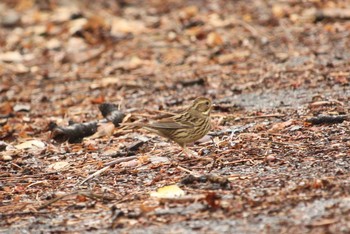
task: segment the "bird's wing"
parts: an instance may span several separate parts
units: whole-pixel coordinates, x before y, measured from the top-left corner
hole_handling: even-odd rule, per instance
[[[194,125],[188,122],[183,122],[175,121],[171,118],[166,118],[153,123],[147,124],[148,127],[159,129],[161,128],[164,129],[173,129],[188,128],[192,128]]]

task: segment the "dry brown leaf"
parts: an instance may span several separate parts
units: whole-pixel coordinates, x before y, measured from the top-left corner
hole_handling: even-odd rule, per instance
[[[315,227],[326,226],[339,222],[339,220],[335,218],[323,218],[325,219],[316,220],[311,223],[310,226]]]
[[[193,6],[188,6],[184,8],[181,9],[179,13],[180,18],[186,20],[191,18],[197,15],[199,10],[197,6],[191,5]]]
[[[0,114],[5,115],[6,115],[10,114],[13,110],[13,108],[10,102],[4,102],[0,104]]]
[[[197,27],[192,27],[188,29],[186,29],[185,34],[191,37],[192,38],[205,38],[206,33],[207,33],[203,27],[201,26],[195,26]]]
[[[106,47],[102,46],[101,47],[90,49],[73,53],[68,53],[66,57],[66,58],[69,62],[76,63],[83,63],[90,60],[94,59],[101,55],[105,50],[105,48]]]
[[[119,165],[122,167],[132,168],[137,167],[140,163],[141,162],[137,159],[136,159],[129,161],[125,162],[121,162]]]
[[[33,0],[21,0],[17,2],[16,7],[17,10],[22,11],[29,9],[33,7],[35,1]]]
[[[243,60],[250,56],[251,52],[248,50],[236,50],[235,52],[226,54],[221,54],[223,55],[218,56],[217,61],[218,59],[219,64],[230,64],[234,62]]]
[[[215,46],[219,46],[223,44],[223,40],[221,36],[217,33],[216,32],[212,32],[208,34],[206,42],[208,46],[214,47]]]
[[[152,156],[153,157],[149,157],[149,161],[150,160],[152,164],[157,164],[161,163],[165,164],[163,163],[168,163],[171,161],[166,157]]]
[[[45,143],[39,140],[31,140],[24,142],[15,146],[16,149],[42,149],[46,147]]]
[[[97,132],[90,137],[88,138],[90,139],[94,139],[106,136],[110,136],[112,135],[115,128],[115,125],[111,122],[106,123],[100,124],[97,130]]]
[[[1,53],[0,56],[0,61],[9,62],[16,62],[14,63],[22,62],[24,59],[23,55],[18,52],[20,51],[8,51],[10,52]]]
[[[69,168],[69,163],[65,161],[59,161],[61,162],[56,162],[49,165],[47,168],[48,171],[61,171],[65,170]]]
[[[26,73],[30,71],[30,69],[31,68],[27,67],[21,63],[10,63],[5,65],[1,64],[0,65],[0,75],[1,73],[1,72],[6,70],[6,71],[15,73],[16,74],[21,74]]]
[[[139,34],[143,33],[147,31],[147,29],[142,21],[134,20],[129,20],[122,18],[116,17],[112,19],[112,21],[111,34],[114,35],[118,36],[121,34],[129,33],[136,34],[136,35]]]
[[[288,4],[274,4],[272,7],[272,13],[274,16],[275,17],[279,19],[280,18],[282,18],[288,16],[288,14],[290,10]]]
[[[183,63],[186,55],[186,52],[182,49],[171,48],[171,49],[166,50],[166,52],[162,54],[161,58],[160,58],[163,63],[167,65],[178,65]]]
[[[11,155],[9,154],[12,152],[8,151],[7,152],[3,152],[1,156],[1,160],[6,161],[11,161],[13,159]]]
[[[287,127],[291,126],[295,121],[293,120],[295,119],[290,119],[290,120],[283,122],[274,124],[268,131],[270,133],[274,133],[279,132]]]
[[[88,20],[84,18],[78,18],[80,19],[73,20],[69,22],[68,29],[70,34],[72,35],[83,29],[86,24],[87,24]]]
[[[139,157],[138,158],[138,159],[141,164],[145,164],[149,162],[151,157],[147,156],[148,155],[144,155]]]

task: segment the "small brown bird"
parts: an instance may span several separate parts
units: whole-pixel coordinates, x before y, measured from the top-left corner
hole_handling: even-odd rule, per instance
[[[193,155],[193,154],[186,146],[187,143],[191,143],[201,138],[207,134],[211,127],[210,118],[210,114],[212,107],[212,103],[210,99],[203,97],[199,97],[194,100],[191,106],[190,106],[185,110],[171,117],[158,120],[159,121],[148,123],[137,123],[127,124],[130,126],[134,126],[141,127],[149,131],[161,136],[169,139],[177,143],[183,148],[183,152],[188,156]]]

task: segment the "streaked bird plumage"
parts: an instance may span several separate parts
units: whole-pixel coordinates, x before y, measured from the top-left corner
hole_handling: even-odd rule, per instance
[[[162,119],[155,122],[147,123],[136,123],[131,125],[141,127],[149,131],[157,134],[168,139],[172,140],[177,143],[183,148],[185,153],[190,154],[186,146],[187,143],[192,143],[206,135],[209,131],[211,127],[210,118],[210,114],[212,106],[212,103],[210,99],[203,97],[199,97],[193,101],[192,105],[182,112],[171,117]]]

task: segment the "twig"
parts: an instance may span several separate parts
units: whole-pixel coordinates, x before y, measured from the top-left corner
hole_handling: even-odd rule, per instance
[[[237,160],[229,162],[225,162],[224,165],[228,165],[235,164],[243,162],[251,161],[251,159],[240,159],[242,160]]]
[[[1,213],[1,215],[0,216],[4,218],[6,215],[6,217],[13,216],[23,216],[28,215],[38,217],[38,215],[42,214],[46,214],[50,213],[46,211],[42,212],[26,211],[24,212],[17,212],[5,213]]]
[[[95,194],[90,192],[82,191],[77,191],[67,194],[61,196],[53,199],[44,204],[38,208],[38,210],[43,209],[56,202],[65,198],[66,197],[73,195],[82,195],[88,197],[92,199],[99,200],[113,200],[113,198],[110,198]]]
[[[107,166],[112,166],[119,163],[124,162],[130,161],[139,158],[136,156],[130,156],[128,157],[120,158],[112,161],[103,165]]]
[[[285,115],[283,114],[269,114],[265,115],[255,116],[239,117],[241,119],[255,119],[262,118],[277,117],[285,117]]]
[[[17,168],[22,170],[23,168],[15,163],[12,163],[11,161],[11,165],[16,166],[14,167],[18,167]]]
[[[237,19],[235,19],[239,25],[243,27],[251,33],[252,33],[252,35],[256,37],[260,37],[262,35],[266,37],[267,38],[271,37],[270,36],[264,32],[260,31],[262,30],[257,30],[255,27],[243,20]]]
[[[240,117],[236,115],[227,115],[218,113],[211,115],[214,117],[232,118],[245,119],[256,119],[261,118],[278,117],[284,117],[287,115],[283,114],[276,113],[274,114],[269,114],[256,116],[252,116]]]
[[[71,195],[75,195],[79,193],[77,191],[75,192],[63,195],[59,197],[57,197],[47,202],[38,208],[38,210],[43,209],[56,202],[66,197]]]
[[[0,175],[1,180],[2,179],[6,179],[8,181],[24,180],[26,179],[43,178],[43,177],[48,175],[57,174],[57,171],[53,172],[45,173],[40,173],[33,175],[23,175],[15,177],[9,176],[4,176]]]
[[[334,115],[336,116],[330,115],[321,115],[319,116],[306,119],[306,122],[308,122],[315,125],[318,124],[332,124],[341,123],[344,121],[349,119],[350,118],[346,115]]]
[[[192,171],[181,166],[177,166],[177,168],[190,174],[196,177],[200,176],[197,174],[199,173],[196,173]]]
[[[117,159],[105,164],[104,165],[106,166],[92,174],[85,179],[77,185],[81,185],[83,184],[87,181],[99,175],[105,171],[109,169],[109,167],[119,163],[124,162],[130,161],[138,158],[136,157],[138,156],[129,156],[131,157],[126,157]]]
[[[77,185],[79,185],[79,186],[83,184],[87,181],[93,178],[94,177],[99,175],[108,169],[109,169],[109,166],[106,166],[92,174],[85,179]]]
[[[30,184],[25,188],[30,188],[32,186],[39,184],[46,183],[47,184],[48,183],[47,180],[42,180],[44,181],[38,181]]]

